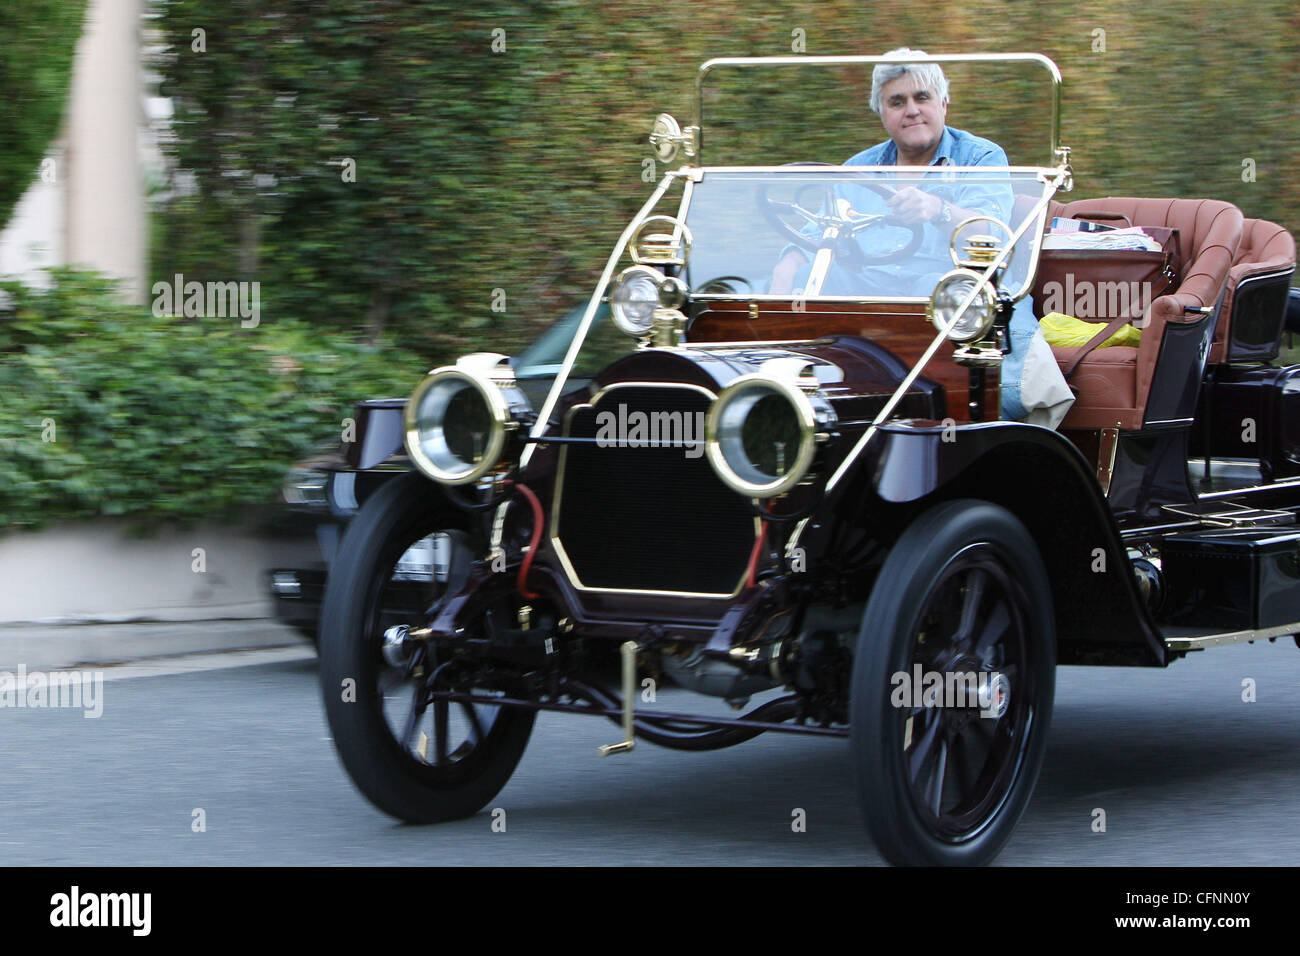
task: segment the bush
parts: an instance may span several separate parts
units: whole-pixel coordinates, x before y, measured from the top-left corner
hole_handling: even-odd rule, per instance
[[[210,517],[271,499],[288,466],[318,442],[338,433],[354,402],[362,398],[407,394],[430,363],[411,352],[356,344],[341,333],[318,330],[300,322],[280,321],[245,330],[236,319],[157,318],[144,308],[122,304],[112,282],[92,273],[56,271],[51,290],[34,290],[15,283],[1,283],[7,302],[0,307],[0,385],[7,407],[0,426],[0,521],[5,527],[34,526],[51,519],[127,514],[150,518]]]

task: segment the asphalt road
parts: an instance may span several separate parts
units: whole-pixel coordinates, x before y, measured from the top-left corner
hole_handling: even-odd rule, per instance
[[[88,720],[77,710],[0,709],[0,758],[5,769],[0,809],[0,865],[707,864],[880,864],[865,836],[850,779],[848,742],[772,735],[713,754],[677,753],[642,744],[632,754],[600,759],[594,748],[618,739],[613,723],[560,714],[541,714],[528,751],[508,786],[490,806],[505,809],[505,832],[493,832],[491,814],[429,828],[400,825],[377,812],[353,789],[333,751],[320,704],[315,660],[299,660],[158,676],[122,676],[105,681],[102,717]],[[1005,865],[1293,865],[1300,857],[1300,649],[1289,640],[1200,652],[1164,671],[1062,667],[1046,765],[1030,808],[998,863]],[[676,692],[660,694],[660,706],[683,709],[702,699]],[[1255,680],[1255,702],[1242,702],[1242,678]],[[793,809],[806,811],[806,832],[792,832]],[[1106,811],[1106,831],[1093,832],[1094,808]],[[203,810],[204,831],[194,832],[195,809]]]

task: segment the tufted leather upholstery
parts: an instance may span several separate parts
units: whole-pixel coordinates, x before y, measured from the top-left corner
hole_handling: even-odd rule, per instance
[[[1211,363],[1225,362],[1228,358],[1228,342],[1236,289],[1241,281],[1252,275],[1274,273],[1296,266],[1296,244],[1290,232],[1280,225],[1260,219],[1245,219],[1241,244],[1228,274],[1225,298],[1213,339],[1209,359]]]
[[[1137,348],[1113,347],[1093,350],[1081,363],[1069,383],[1078,391],[1076,401],[1060,427],[1064,429],[1089,429],[1113,427],[1132,429],[1141,428],[1166,323],[1190,321],[1184,309],[1216,305],[1242,241],[1243,215],[1233,204],[1213,200],[1113,197],[1054,204],[1048,215],[1086,217],[1092,211],[1124,214],[1136,226],[1166,226],[1178,228],[1184,266],[1182,280],[1173,293],[1157,297],[1147,308],[1141,343]],[[1050,281],[1064,281],[1041,266],[1034,282],[1037,288]],[[1064,371],[1074,349],[1052,349]]]

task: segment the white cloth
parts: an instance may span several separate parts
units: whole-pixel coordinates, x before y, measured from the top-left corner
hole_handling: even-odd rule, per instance
[[[1055,429],[1059,426],[1075,399],[1041,330],[1035,332],[1026,355],[1021,379],[1020,400],[1028,414],[1023,420],[1029,423]]]

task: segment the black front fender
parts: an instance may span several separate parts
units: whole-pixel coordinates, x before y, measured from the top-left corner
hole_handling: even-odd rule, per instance
[[[938,502],[958,498],[977,498],[997,503],[1015,514],[1034,537],[1051,581],[1058,635],[1058,662],[1167,666],[1168,652],[1139,592],[1117,526],[1092,470],[1078,450],[1058,433],[1038,426],[1004,422],[949,424],[893,422],[878,429],[846,484],[838,509],[841,518],[876,524],[890,512],[916,513]]]

